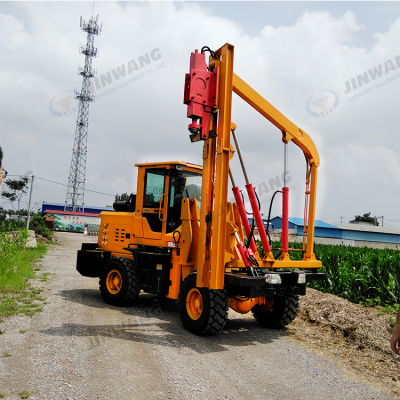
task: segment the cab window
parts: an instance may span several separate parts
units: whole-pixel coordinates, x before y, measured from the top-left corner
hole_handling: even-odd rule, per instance
[[[166,233],[170,233],[176,229],[181,225],[181,219],[180,221],[182,199],[186,197],[190,199],[196,199],[198,207],[200,208],[202,175],[194,172],[173,170],[171,173],[170,183],[169,202],[167,222]]]
[[[160,201],[161,197],[164,192],[165,178],[166,169],[154,169],[146,171],[145,184],[144,199],[143,206],[146,208],[160,208]]]

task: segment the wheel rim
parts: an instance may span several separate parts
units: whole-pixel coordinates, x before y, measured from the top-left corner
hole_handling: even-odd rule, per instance
[[[203,303],[202,296],[200,292],[197,288],[192,288],[188,293],[186,299],[186,306],[187,312],[191,319],[195,320],[199,319],[202,313],[203,309]]]
[[[261,308],[264,313],[267,313],[271,311],[273,307],[274,302],[271,298],[271,300],[266,300],[265,303],[260,305]]]
[[[115,270],[111,270],[108,274],[106,280],[106,284],[108,292],[112,294],[116,294],[121,290],[122,284],[122,277],[119,271]]]

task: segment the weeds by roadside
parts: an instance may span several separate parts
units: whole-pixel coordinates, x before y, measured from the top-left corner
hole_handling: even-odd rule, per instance
[[[29,397],[35,393],[36,393],[36,390],[28,390],[26,389],[22,391],[23,392],[18,393],[21,399],[28,399]]]
[[[29,282],[30,279],[39,279],[43,282],[47,281],[49,273],[36,274],[41,269],[34,266],[35,262],[44,257],[48,248],[48,244],[42,244],[38,243],[37,248],[25,248],[27,234],[27,230],[20,230],[11,232],[0,231],[0,322],[2,317],[7,317],[21,313],[30,316],[41,310],[45,300],[40,294],[42,289],[32,287]],[[57,242],[48,242],[52,244]]]

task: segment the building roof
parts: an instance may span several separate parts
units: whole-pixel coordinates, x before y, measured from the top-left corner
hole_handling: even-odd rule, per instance
[[[400,229],[388,227],[375,226],[371,225],[362,224],[344,223],[331,222],[329,223],[341,229],[356,231],[369,232],[380,233],[395,234],[400,235]]]
[[[315,228],[323,228],[338,229],[355,231],[364,232],[383,233],[388,234],[395,234],[400,235],[400,229],[394,228],[377,226],[362,224],[344,223],[340,223],[321,220],[315,220]],[[289,221],[295,225],[300,226],[304,226],[304,219],[302,218],[289,217]],[[270,220],[272,221],[276,218],[282,219],[281,215],[275,217]]]
[[[101,214],[93,213],[86,213],[76,212],[66,211],[56,210],[46,209],[44,212],[44,213],[49,214],[54,214],[71,215],[89,217],[99,217],[100,215]]]
[[[322,228],[340,229],[340,228],[332,224],[325,221],[320,220],[316,220],[315,223],[315,227]],[[294,224],[295,225],[300,226],[304,226],[304,220],[303,218],[289,217],[289,222]],[[277,216],[273,218],[272,217],[271,222],[273,222],[273,220],[277,218],[282,219],[282,216]]]
[[[315,227],[322,228],[326,228],[339,229],[338,227],[328,222],[320,220],[315,220]],[[296,225],[303,226],[304,226],[304,219],[302,218],[289,217],[289,222],[290,222]]]
[[[113,208],[111,207],[103,207],[89,206],[85,206],[85,208],[93,210],[98,210],[99,212],[104,211],[113,211]],[[42,206],[50,206],[65,207],[65,203],[60,203],[46,202],[42,202]]]
[[[203,169],[203,167],[199,165],[187,162],[181,161],[167,161],[165,162],[156,162],[138,163],[134,165],[137,166],[169,166],[173,164],[178,164],[194,168],[201,170]]]

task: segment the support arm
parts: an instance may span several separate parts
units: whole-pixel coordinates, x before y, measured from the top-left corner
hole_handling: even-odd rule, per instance
[[[320,164],[320,158],[316,147],[309,135],[299,128],[281,113],[244,81],[234,73],[233,76],[233,91],[272,123],[284,133],[283,141],[288,143],[291,139],[303,151],[310,165],[314,164],[317,168]]]

